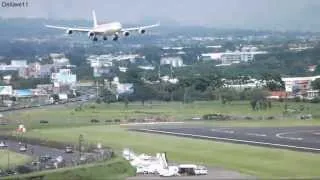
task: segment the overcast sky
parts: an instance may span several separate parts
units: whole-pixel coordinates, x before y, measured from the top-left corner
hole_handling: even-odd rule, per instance
[[[207,25],[215,27],[250,28],[258,28],[279,29],[283,28],[296,29],[305,29],[320,28],[320,0],[24,0],[28,2],[28,7],[24,8],[6,8],[0,7],[0,17],[39,17],[59,19],[91,19],[91,10],[95,8],[98,20],[109,21],[117,20],[126,23],[133,23],[161,20],[161,22],[177,22],[183,25]],[[0,2],[9,2],[14,0],[3,0]]]

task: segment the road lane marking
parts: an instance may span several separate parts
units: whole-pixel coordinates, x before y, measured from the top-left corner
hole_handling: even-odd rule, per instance
[[[175,135],[186,136],[202,138],[209,139],[221,140],[228,141],[238,142],[243,143],[247,143],[263,145],[267,145],[277,147],[293,148],[294,149],[306,150],[319,151],[320,153],[320,149],[316,148],[306,147],[290,145],[282,144],[271,143],[255,141],[245,140],[236,139],[230,138],[226,138],[210,136],[198,135],[183,133],[179,133],[164,131],[148,129],[139,129],[142,131],[159,133],[166,134]]]
[[[252,136],[264,137],[268,136],[265,134],[251,133],[246,133],[247,135]]]

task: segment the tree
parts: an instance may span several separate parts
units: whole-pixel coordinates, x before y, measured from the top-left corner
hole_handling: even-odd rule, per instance
[[[236,92],[237,91],[231,88],[218,88],[220,89],[216,89],[213,93],[217,96],[218,96],[222,103],[223,104],[229,103],[233,101],[234,100],[239,99],[240,95]]]
[[[106,103],[110,104],[111,102],[115,102],[116,100],[116,96],[108,89],[103,89],[101,94],[102,100],[105,104]]]
[[[253,110],[265,110],[269,107],[270,107],[271,109],[271,105],[269,106],[268,105],[266,97],[270,94],[265,90],[256,88],[258,89],[254,89],[248,92],[251,100],[250,99],[250,104]]]
[[[146,100],[150,100],[154,98],[156,94],[154,89],[153,89],[151,85],[144,83],[139,83],[134,86],[134,93],[132,95],[135,99],[140,100],[141,100],[142,105],[144,106],[144,104]]]
[[[314,90],[320,90],[320,78],[318,78],[312,82],[311,85]]]
[[[165,90],[169,93],[170,97],[170,101],[173,101],[174,100],[173,96],[173,92],[177,90],[178,89],[178,85],[169,83],[166,83],[165,86]]]

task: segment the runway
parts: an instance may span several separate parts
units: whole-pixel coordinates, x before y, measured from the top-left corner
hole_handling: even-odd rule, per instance
[[[283,127],[279,128],[271,127],[256,128],[233,127],[189,127],[185,126],[177,127],[156,127],[155,126],[148,128],[145,127],[130,129],[136,131],[150,133],[155,133],[171,135],[178,136],[211,140],[243,144],[276,148],[288,149],[298,151],[320,153],[320,127]]]

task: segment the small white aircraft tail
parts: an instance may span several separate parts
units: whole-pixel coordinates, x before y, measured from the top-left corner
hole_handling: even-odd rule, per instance
[[[94,9],[92,12],[93,21],[93,25],[94,27],[98,26],[98,24],[95,11]]]

